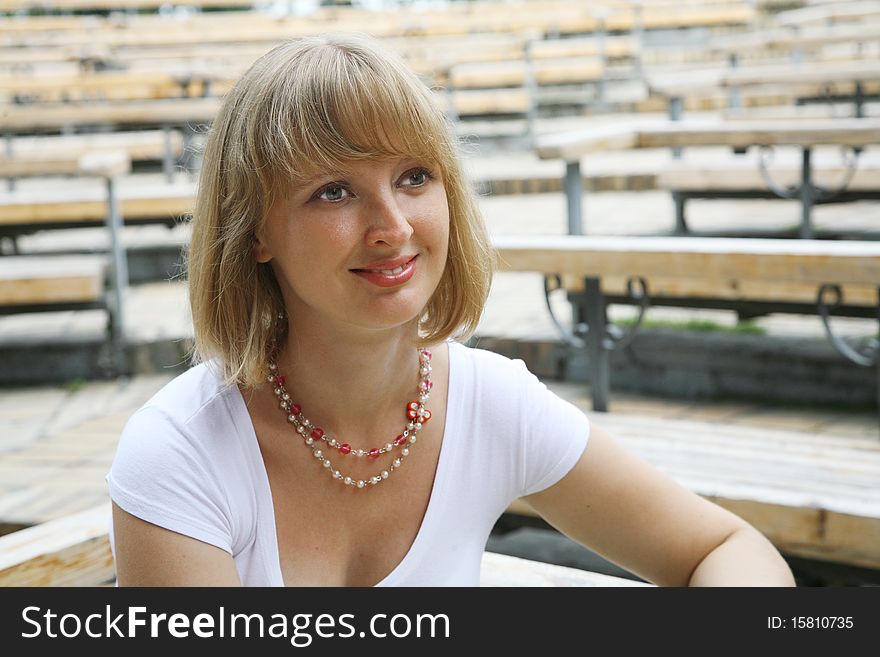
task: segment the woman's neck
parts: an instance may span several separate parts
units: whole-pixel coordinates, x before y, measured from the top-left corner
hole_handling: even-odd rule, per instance
[[[389,418],[394,420],[393,432],[404,423],[404,407],[407,402],[417,398],[418,359],[415,347],[415,325],[368,335],[354,335],[292,326],[284,347],[278,357],[279,372],[285,376],[287,388],[293,401],[301,405],[303,414],[317,425],[341,436],[351,436],[359,442],[366,440],[366,436],[383,437],[389,430]],[[360,439],[354,438],[355,433],[365,437]]]

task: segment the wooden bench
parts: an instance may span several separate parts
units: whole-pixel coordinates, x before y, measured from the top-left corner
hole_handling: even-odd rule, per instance
[[[0,177],[14,178],[21,176],[36,176],[69,173],[69,160],[80,158],[87,153],[117,151],[125,152],[131,162],[146,162],[161,161],[167,179],[172,180],[175,167],[184,153],[184,139],[181,131],[168,128],[164,130],[140,131],[54,136],[17,137],[8,135],[5,141],[5,152],[0,153]]]
[[[675,207],[675,233],[682,236],[691,232],[686,217],[686,202],[691,199],[742,198],[776,198],[778,193],[768,188],[767,181],[755,159],[737,155],[734,159],[718,163],[709,164],[678,161],[665,166],[657,174],[656,187],[670,191]],[[880,162],[873,160],[867,163],[863,154],[857,167],[853,172],[842,166],[815,166],[812,177],[830,192],[813,200],[815,204],[851,202],[867,199],[880,199]],[[773,164],[767,171],[778,189],[797,188],[802,173],[799,167],[790,164],[780,165]],[[833,190],[845,180],[845,189],[835,194]]]
[[[29,312],[36,310],[62,310],[92,308],[105,308],[105,281],[108,262],[105,257],[93,256],[67,256],[50,258],[29,256],[0,256],[0,313]]]
[[[626,333],[608,325],[605,308],[610,302],[640,305],[643,312],[650,304],[735,309],[749,317],[770,312],[815,313],[821,316],[831,343],[844,357],[860,366],[873,367],[877,373],[877,405],[880,412],[880,342],[875,341],[859,352],[833,333],[831,315],[880,318],[880,242],[668,237],[592,237],[572,235],[568,236],[498,236],[494,240],[503,270],[537,272],[547,276],[561,276],[582,281],[572,298],[575,303],[575,326],[582,324],[589,328],[583,336],[568,335],[571,344],[586,349],[594,410],[608,410],[610,386],[609,352],[628,344],[642,318]],[[604,289],[606,279],[616,287]]]
[[[0,537],[0,586],[111,586],[115,584],[115,572],[108,534],[111,506],[107,503],[88,510]],[[488,552],[483,555],[480,582],[482,586],[646,586],[640,582]]]
[[[772,89],[782,102],[797,105],[819,100],[832,99],[827,92],[830,87],[835,87],[837,98],[851,101],[854,105],[856,119],[864,116],[863,108],[867,97],[880,91],[880,62],[872,60],[850,60],[801,64],[736,66],[661,74],[649,74],[646,80],[649,90],[667,98],[670,117],[675,120],[681,117],[685,100],[721,92],[727,93],[727,110],[740,111],[744,103],[743,94],[755,89]]]
[[[738,515],[761,531],[783,554],[844,565],[878,569],[880,561],[880,441],[867,436],[861,438],[802,431],[792,431],[718,422],[683,420],[611,412],[591,414],[591,419],[631,450],[691,490]],[[551,389],[577,404],[583,404],[574,392],[575,386],[550,384]],[[535,511],[520,499],[507,512],[535,517]]]
[[[632,148],[727,146],[736,151],[743,151],[751,147],[795,146],[801,149],[801,179],[795,195],[802,202],[800,237],[812,237],[812,209],[817,193],[812,177],[812,152],[816,145],[832,145],[860,149],[880,142],[880,119],[827,119],[794,123],[731,121],[669,121],[625,123],[543,136],[537,140],[536,151],[541,159],[563,159],[566,163],[565,186],[567,201],[569,234],[583,234],[581,158],[605,150],[624,150]]]
[[[117,179],[130,171],[130,160],[125,152],[98,152],[72,157],[67,161],[55,160],[52,165],[62,172],[74,175],[97,177],[103,180],[104,188],[101,192],[100,213],[109,234],[110,286],[104,302],[104,271],[96,265],[94,260],[38,257],[26,258],[7,256],[0,257],[0,279],[4,292],[0,297],[0,313],[8,313],[103,307],[108,310],[108,330],[113,372],[122,373],[126,370],[125,357],[124,298],[128,285],[128,268],[121,237],[122,219],[117,191]],[[11,165],[22,166],[29,171],[31,163],[24,161],[8,163],[6,173],[16,176],[24,172]],[[6,219],[5,212],[0,218]]]
[[[106,216],[106,197],[104,191],[96,188],[64,190],[60,192],[24,191],[0,195],[0,234],[15,235],[47,229],[100,226]],[[192,211],[195,195],[195,183],[184,182],[171,184],[126,184],[119,187],[118,198],[125,224],[163,223],[170,226],[180,222]],[[130,178],[126,183],[137,183]]]

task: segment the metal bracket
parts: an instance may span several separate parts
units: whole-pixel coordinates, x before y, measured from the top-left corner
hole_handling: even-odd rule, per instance
[[[643,321],[645,313],[650,304],[650,299],[646,280],[641,277],[628,277],[627,282],[627,295],[638,303],[639,311],[634,323],[626,329],[611,323],[607,324],[602,346],[609,351],[626,348],[634,338]],[[573,348],[586,348],[585,340],[590,328],[586,323],[580,322],[575,324],[574,329],[570,330],[563,325],[556,316],[551,305],[550,296],[552,292],[563,289],[561,276],[555,275],[545,275],[544,280],[545,303],[552,322],[560,334],[564,342]],[[636,284],[639,289],[634,291]]]
[[[609,323],[606,329],[606,338],[603,342],[603,347],[609,350],[625,349],[634,338],[643,321],[645,313],[649,306],[650,300],[647,282],[643,277],[627,277],[627,295],[632,299],[638,302],[639,311],[634,323],[625,330],[617,325]],[[633,286],[637,282],[640,289],[634,292]]]
[[[846,169],[841,179],[836,185],[829,187],[814,184],[810,184],[810,192],[812,201],[827,201],[831,200],[846,190],[857,168],[858,160],[861,149],[845,146],[840,148]],[[769,168],[773,161],[774,151],[772,146],[764,145],[760,147],[760,157],[759,166],[762,177],[768,188],[779,197],[787,199],[801,198],[801,184],[797,184],[785,186],[778,185],[772,178]]]
[[[880,340],[870,339],[857,350],[852,347],[834,333],[830,323],[830,310],[840,305],[843,299],[843,294],[839,285],[833,284],[824,284],[820,287],[817,297],[818,311],[823,323],[827,336],[839,353],[852,362],[864,367],[873,367],[880,363]],[[834,294],[834,300],[829,304],[825,297],[829,292]]]

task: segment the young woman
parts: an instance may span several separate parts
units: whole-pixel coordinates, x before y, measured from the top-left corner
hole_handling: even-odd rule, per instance
[[[189,287],[199,364],[170,383],[130,419],[108,478],[113,505],[114,552],[119,585],[478,585],[481,556],[493,524],[513,500],[523,497],[558,530],[640,576],[661,585],[791,585],[794,581],[783,559],[762,535],[733,514],[693,494],[626,450],[576,408],[552,394],[519,362],[451,341],[475,330],[490,286],[494,256],[475,202],[458,160],[456,141],[424,85],[398,59],[359,37],[336,35],[284,43],[257,61],[227,96],[207,142],[189,253]]]

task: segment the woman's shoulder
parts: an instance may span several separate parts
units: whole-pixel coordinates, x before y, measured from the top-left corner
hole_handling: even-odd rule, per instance
[[[196,365],[172,379],[141,407],[138,412],[154,415],[164,415],[184,425],[206,407],[226,397],[232,390],[232,386],[227,385],[223,380],[218,367],[213,361],[207,361]]]
[[[129,418],[120,436],[119,451],[131,449],[157,451],[201,450],[211,445],[216,446],[237,436],[238,420],[237,416],[238,410],[231,397],[232,393],[237,393],[237,386],[225,384],[219,370],[213,362],[203,362],[178,375],[164,386]]]
[[[519,379],[530,374],[523,360],[519,359],[512,359],[496,352],[476,347],[471,347],[461,343],[449,341],[450,360],[455,359],[475,376],[482,378],[499,378],[503,380]]]

